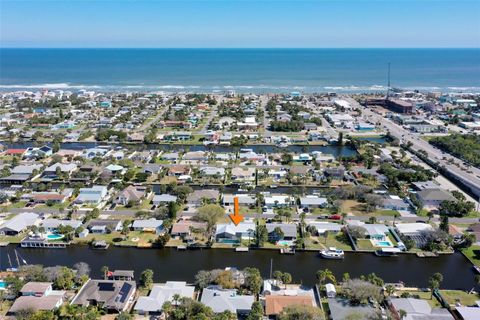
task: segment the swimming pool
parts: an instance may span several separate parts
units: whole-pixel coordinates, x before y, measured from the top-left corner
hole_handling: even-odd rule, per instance
[[[57,234],[49,234],[46,236],[48,240],[58,240],[63,238],[64,236],[65,235]]]
[[[277,245],[288,246],[290,246],[292,244],[291,241],[283,240],[281,240],[277,242]]]
[[[391,247],[393,246],[391,242],[389,241],[383,240],[385,241],[376,240],[374,241],[372,241],[374,246],[381,247]]]
[[[4,281],[0,280],[0,290],[5,290],[7,287],[7,283]]]

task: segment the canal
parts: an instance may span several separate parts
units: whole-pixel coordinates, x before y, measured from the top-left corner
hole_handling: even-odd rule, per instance
[[[160,249],[144,249],[111,247],[107,250],[93,250],[86,246],[72,246],[65,249],[26,249],[11,245],[0,249],[1,270],[9,267],[7,254],[11,256],[12,263],[15,259],[15,251],[30,264],[41,264],[45,266],[66,265],[71,267],[78,262],[85,262],[89,264],[92,270],[92,276],[100,278],[100,268],[106,264],[111,269],[133,269],[138,277],[142,270],[149,268],[155,272],[155,281],[182,280],[192,282],[196,273],[200,270],[206,270],[231,266],[241,269],[250,266],[258,268],[264,277],[268,277],[270,268],[270,261],[273,261],[273,270],[280,270],[290,272],[295,282],[310,284],[315,283],[315,274],[317,270],[327,268],[333,271],[337,278],[341,279],[343,273],[348,272],[353,277],[357,277],[363,274],[375,273],[387,282],[395,282],[402,281],[408,286],[428,287],[428,277],[437,272],[443,273],[444,279],[441,288],[470,290],[474,285],[474,271],[471,264],[462,254],[442,255],[437,258],[419,258],[414,255],[402,255],[397,257],[385,258],[376,257],[373,253],[346,253],[344,260],[328,260],[320,258],[316,252],[298,252],[294,255],[281,255],[277,250],[253,250],[243,253],[236,252],[232,249],[212,249],[179,251],[170,248]]]

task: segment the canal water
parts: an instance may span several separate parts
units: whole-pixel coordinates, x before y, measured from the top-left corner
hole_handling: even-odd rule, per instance
[[[137,279],[143,269],[151,268],[154,272],[155,281],[180,280],[193,282],[195,274],[200,270],[230,267],[244,268],[249,266],[258,268],[264,277],[268,277],[270,270],[270,262],[273,261],[273,270],[281,270],[291,273],[295,282],[307,284],[314,284],[316,271],[327,268],[333,271],[337,278],[341,279],[343,273],[349,272],[352,277],[357,277],[363,274],[375,273],[387,282],[395,282],[402,281],[409,286],[427,287],[429,277],[436,272],[443,273],[444,279],[441,288],[470,290],[474,285],[474,271],[470,262],[462,254],[443,255],[437,258],[419,258],[414,255],[403,255],[387,258],[376,257],[373,253],[346,253],[344,260],[328,260],[320,258],[317,252],[298,252],[294,255],[281,255],[277,250],[253,250],[242,253],[236,252],[232,249],[211,249],[180,251],[171,248],[159,249],[144,249],[111,247],[107,250],[93,250],[86,246],[72,246],[65,249],[27,249],[11,245],[0,249],[1,270],[8,267],[8,255],[15,261],[15,251],[30,264],[41,264],[45,266],[66,265],[71,267],[78,262],[85,262],[89,264],[92,270],[92,276],[100,277],[100,268],[106,264],[111,269],[134,269]]]

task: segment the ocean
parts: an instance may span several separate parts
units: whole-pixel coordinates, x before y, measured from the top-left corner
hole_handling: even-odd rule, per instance
[[[231,90],[239,92],[288,92],[292,91],[311,92],[357,92],[386,90],[388,63],[391,63],[391,87],[429,91],[459,91],[480,92],[480,49],[19,49],[1,48],[0,53],[0,91],[54,89],[72,90],[83,89],[99,91],[168,91],[209,92]]]

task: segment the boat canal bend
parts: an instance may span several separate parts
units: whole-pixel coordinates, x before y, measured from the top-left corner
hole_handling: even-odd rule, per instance
[[[427,287],[429,277],[436,272],[442,273],[444,277],[442,288],[468,290],[474,288],[474,279],[475,273],[470,262],[460,253],[456,253],[449,255],[441,255],[436,258],[421,258],[411,254],[403,254],[396,257],[377,257],[372,253],[354,253],[346,252],[344,260],[334,260],[322,259],[317,252],[298,252],[294,255],[282,255],[276,250],[251,250],[247,252],[237,252],[233,249],[205,249],[178,251],[172,248],[158,249],[144,249],[111,247],[107,250],[93,250],[87,246],[71,246],[64,249],[41,249],[21,248],[17,246],[11,245],[0,248],[0,269],[5,269],[9,267],[8,254],[14,262],[16,249],[19,256],[30,264],[40,264],[46,266],[66,265],[71,267],[78,262],[87,262],[91,268],[91,277],[101,277],[100,270],[102,266],[107,265],[111,269],[133,269],[138,277],[142,271],[149,268],[153,270],[155,281],[180,280],[193,282],[195,274],[200,270],[208,270],[216,268],[235,267],[241,269],[247,267],[257,267],[265,278],[269,276],[271,260],[273,265],[273,270],[281,270],[291,273],[295,282],[307,284],[315,284],[315,275],[318,270],[327,268],[333,271],[337,278],[341,279],[343,273],[348,272],[353,277],[357,277],[363,274],[375,273],[387,282],[397,282],[402,281],[408,286]]]

